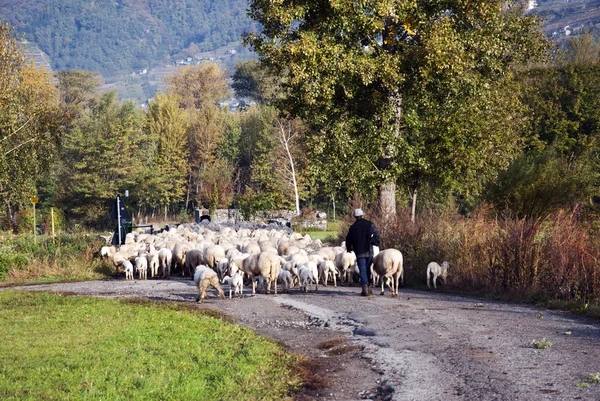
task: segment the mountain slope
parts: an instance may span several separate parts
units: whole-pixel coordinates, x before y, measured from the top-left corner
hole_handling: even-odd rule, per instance
[[[120,73],[151,67],[161,62],[170,61],[171,57],[180,57],[203,51],[209,51],[239,40],[242,33],[251,27],[251,20],[246,16],[247,0],[110,0],[91,1],[83,0],[1,0],[0,5],[0,16],[40,47],[52,59],[54,69],[82,69],[100,72],[103,76],[112,76]]]

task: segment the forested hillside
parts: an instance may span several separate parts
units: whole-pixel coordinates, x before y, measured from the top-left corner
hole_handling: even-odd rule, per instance
[[[104,1],[68,0],[2,0],[0,4],[0,16],[29,40],[36,42],[42,51],[50,56],[54,70],[77,69],[99,72],[104,76],[112,76],[150,67],[177,57],[183,57],[204,51],[209,51],[240,40],[240,35],[250,27],[252,21],[246,16],[247,0],[182,0],[175,2],[168,0],[126,0]]]

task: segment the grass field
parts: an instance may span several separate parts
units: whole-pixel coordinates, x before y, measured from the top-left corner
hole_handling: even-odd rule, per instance
[[[204,314],[199,310],[176,304],[161,304],[80,297],[68,297],[47,293],[0,291],[0,399],[5,400],[284,400],[300,386],[300,381],[292,369],[297,362],[296,357],[285,352],[281,346],[258,336],[251,331]]]
[[[312,230],[306,231],[301,231],[302,234],[308,234],[314,239],[318,239],[324,242],[329,242],[336,241],[340,228],[340,221],[328,221],[327,226],[327,231],[316,231]]]

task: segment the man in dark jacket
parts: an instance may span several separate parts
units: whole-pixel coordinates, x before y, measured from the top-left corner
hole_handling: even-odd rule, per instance
[[[346,248],[348,252],[354,251],[356,255],[361,279],[362,289],[361,296],[365,296],[372,295],[372,278],[369,273],[369,269],[373,258],[373,246],[379,246],[380,242],[380,234],[374,224],[370,221],[363,218],[364,212],[360,208],[354,210],[354,216],[356,220],[351,226],[346,237]]]

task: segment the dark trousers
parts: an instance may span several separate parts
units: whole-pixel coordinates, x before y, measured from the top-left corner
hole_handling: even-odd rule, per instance
[[[357,258],[357,262],[360,274],[361,280],[361,284],[364,285],[372,285],[372,281],[370,273],[370,266],[372,262],[372,258],[371,257],[368,257],[364,258]]]

